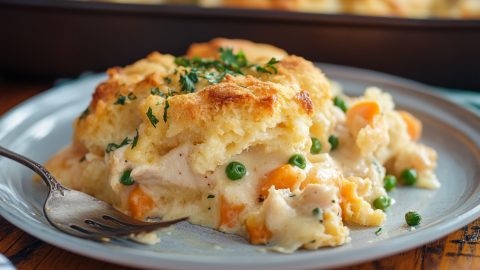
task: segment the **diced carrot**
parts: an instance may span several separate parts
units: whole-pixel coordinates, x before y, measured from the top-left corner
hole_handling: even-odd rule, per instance
[[[261,220],[259,220],[257,216],[249,216],[246,220],[245,224],[247,230],[250,243],[255,244],[267,244],[271,237],[271,233],[266,226],[265,222]]]
[[[344,198],[345,199],[341,201],[343,202],[358,203],[362,200],[358,197],[356,189],[356,184],[353,182],[345,180],[344,179],[341,183],[340,193],[342,198]]]
[[[229,228],[234,228],[238,221],[238,218],[241,213],[245,208],[245,204],[237,204],[237,205],[229,203],[225,198],[224,196],[221,196],[220,205],[220,227],[225,226]]]
[[[262,197],[265,198],[268,196],[268,191],[271,186],[273,186],[277,189],[290,189],[292,192],[295,186],[301,179],[302,174],[291,165],[289,163],[275,169],[268,174],[263,180],[260,185],[259,192]]]
[[[350,181],[344,178],[341,183],[340,192],[341,197],[340,204],[342,211],[342,218],[345,222],[349,222],[364,226],[378,226],[382,224],[385,219],[385,215],[383,211],[378,209],[374,210],[370,204],[357,194],[357,187],[356,183]]]
[[[398,111],[398,112],[407,126],[407,131],[410,136],[412,140],[416,141],[417,140],[421,137],[422,129],[422,124],[420,120],[419,120],[414,116],[410,113],[406,111]]]
[[[144,219],[146,214],[155,207],[155,203],[152,198],[145,193],[140,187],[141,186],[136,186],[131,192],[128,199],[128,203],[131,215],[136,219],[140,219],[140,220]]]
[[[351,107],[348,109],[347,114],[347,121],[352,121],[358,117],[360,117],[364,119],[369,125],[373,124],[373,119],[374,121],[375,116],[379,115],[381,111],[379,104],[375,101],[371,101],[367,100],[368,101],[361,101],[356,103]]]

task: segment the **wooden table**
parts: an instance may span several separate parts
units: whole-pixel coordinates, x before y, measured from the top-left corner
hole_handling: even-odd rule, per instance
[[[476,270],[480,269],[480,218],[470,224],[451,234],[446,237],[424,246],[392,256],[343,269],[453,269],[458,270],[469,269]],[[130,269],[128,268],[91,259],[54,247],[25,233],[0,217],[0,253],[4,254],[20,269]],[[14,83],[0,83],[0,115],[24,100],[50,87],[50,84]]]

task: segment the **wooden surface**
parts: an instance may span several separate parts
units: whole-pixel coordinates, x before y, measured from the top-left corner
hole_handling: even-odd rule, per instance
[[[480,269],[480,218],[472,223],[451,234],[446,237],[419,248],[374,261],[341,269],[444,269],[453,269],[457,270],[470,269],[475,270]],[[68,252],[50,245],[31,236],[18,229],[0,217],[0,252],[6,255],[18,269],[130,269],[127,268],[91,259]],[[16,84],[0,82],[0,115],[24,100],[50,87],[50,84],[34,84],[28,83]]]

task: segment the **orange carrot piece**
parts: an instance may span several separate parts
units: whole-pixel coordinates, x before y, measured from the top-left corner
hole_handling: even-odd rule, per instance
[[[146,214],[155,207],[155,203],[152,198],[145,193],[140,187],[141,186],[136,186],[131,192],[128,199],[128,203],[131,215],[136,219],[140,220],[144,219]]]
[[[292,192],[294,188],[301,178],[301,174],[290,164],[286,164],[271,171],[261,183],[259,190],[260,195],[265,199],[268,195],[268,191],[271,186],[273,186],[277,189],[290,189]]]
[[[379,115],[381,111],[380,106],[377,101],[372,101],[366,100],[368,101],[361,101],[356,103],[351,107],[348,109],[347,114],[347,121],[351,121],[357,117],[361,117],[361,118],[365,119],[368,124],[373,124],[373,119],[374,121],[375,116]]]
[[[412,140],[416,141],[417,140],[421,137],[422,129],[422,124],[420,120],[419,120],[414,116],[410,113],[406,111],[398,111],[398,112],[407,126],[407,131],[410,136]]]
[[[271,233],[266,226],[266,224],[255,216],[251,216],[247,218],[245,223],[250,243],[255,244],[267,244],[271,237]]]
[[[221,196],[220,205],[220,227],[225,226],[229,228],[234,228],[238,221],[238,218],[241,213],[245,208],[245,204],[241,204],[237,205],[229,203],[224,197],[225,196]]]

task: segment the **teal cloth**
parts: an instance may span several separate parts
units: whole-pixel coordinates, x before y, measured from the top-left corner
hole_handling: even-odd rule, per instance
[[[439,93],[445,97],[455,102],[465,106],[468,109],[475,112],[478,115],[480,115],[480,92],[475,92],[459,90],[449,89],[440,88],[438,93]]]

